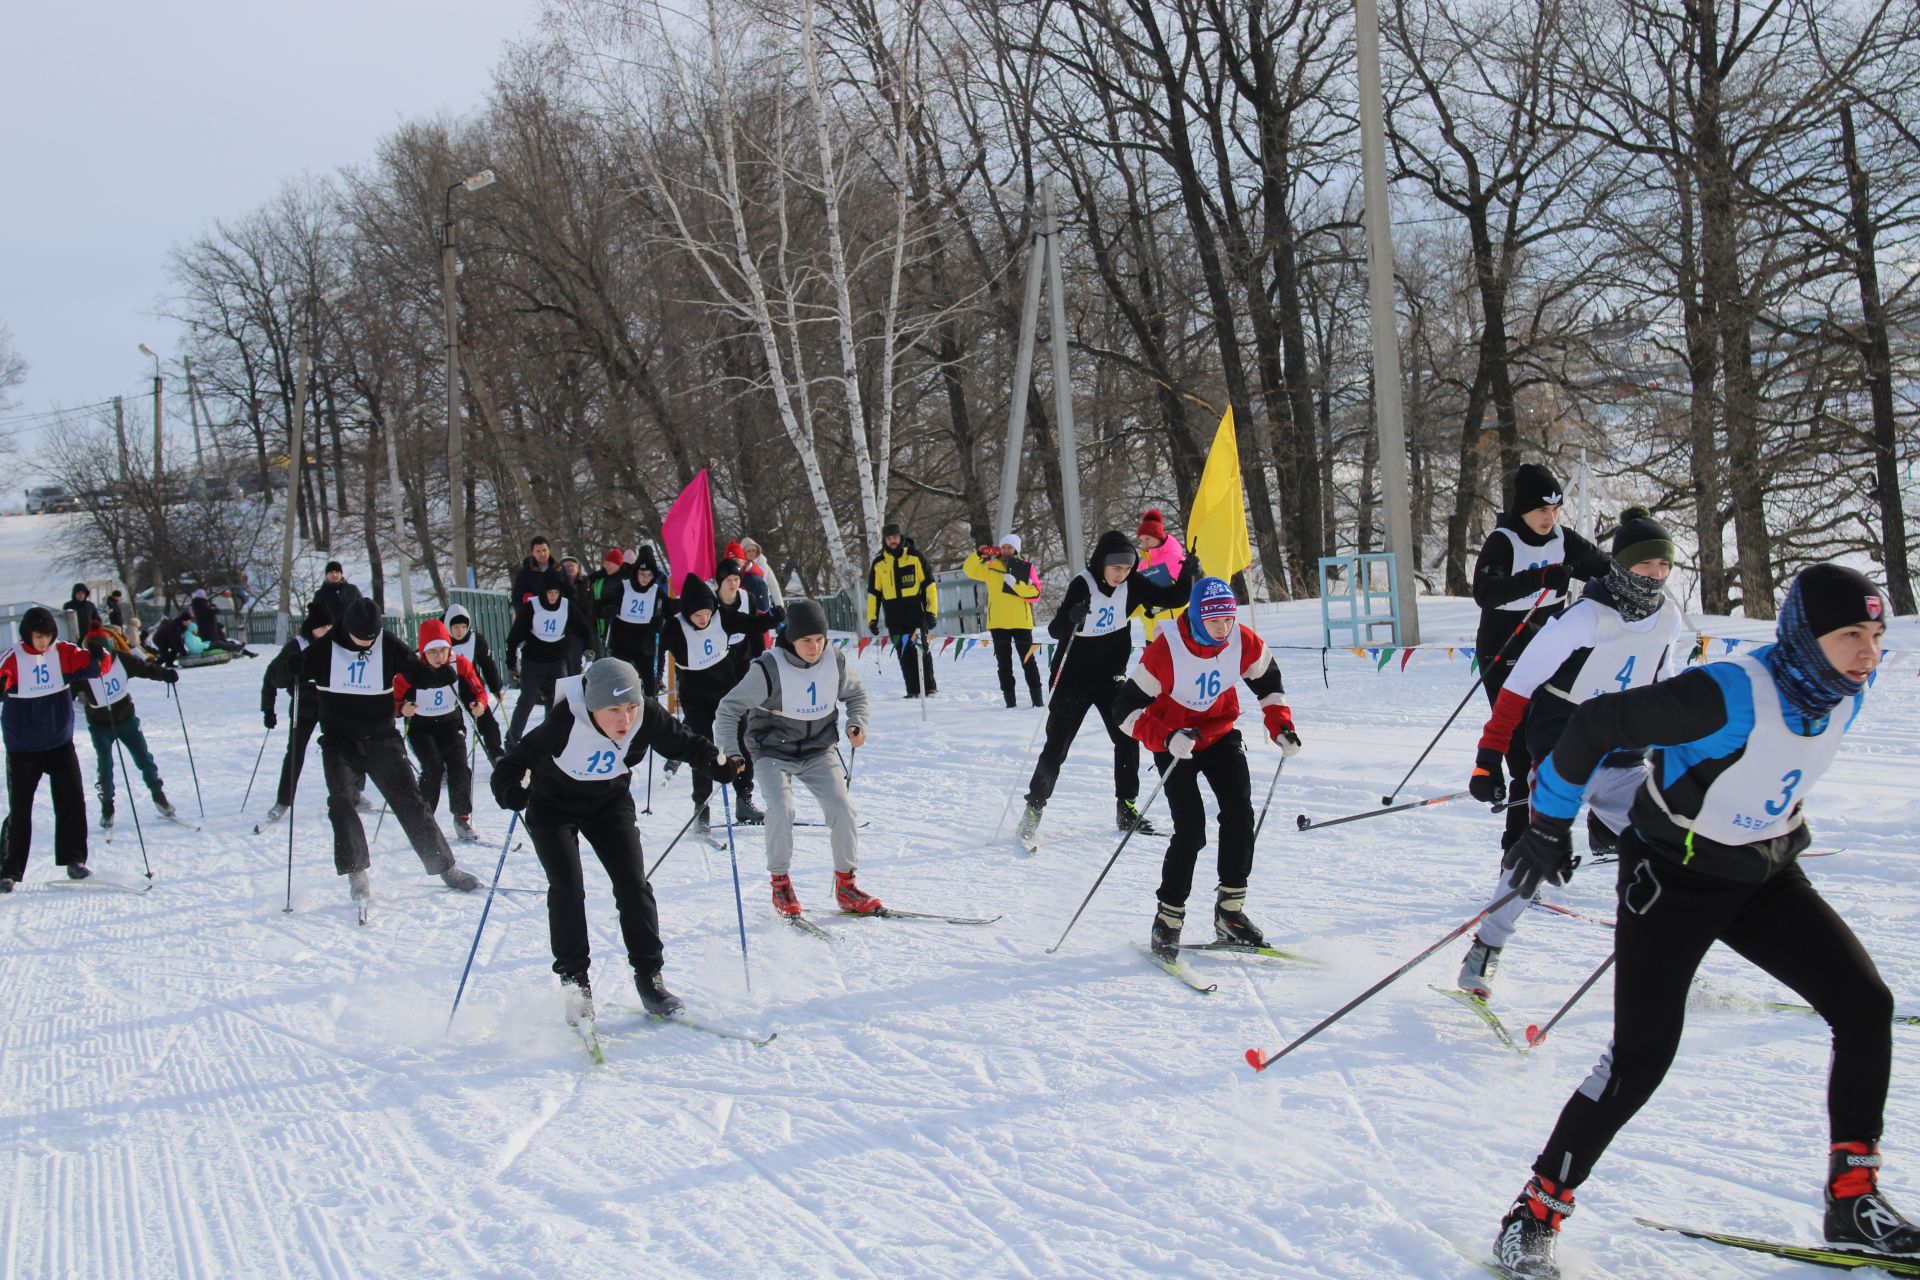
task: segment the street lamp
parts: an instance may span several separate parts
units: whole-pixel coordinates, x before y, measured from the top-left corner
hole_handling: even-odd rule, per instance
[[[163,476],[163,385],[160,356],[147,344],[143,342],[138,344],[139,351],[153,359],[153,430],[154,436],[152,470],[155,489],[156,514],[162,510],[167,500]],[[155,604],[164,610],[169,603],[165,598],[165,586],[156,542],[152,558],[155,594]]]
[[[311,334],[313,317],[309,315],[307,325],[300,330],[295,398],[291,417],[285,506],[283,510],[283,543],[279,590],[279,606],[276,624],[276,644],[283,645],[293,631],[292,602],[292,581],[299,481],[304,459],[304,428],[305,408],[311,372]],[[322,292],[318,300],[320,304],[331,305],[347,295],[348,289],[343,284]]]
[[[473,193],[496,182],[496,174],[488,167],[447,186],[445,193],[442,250],[442,264],[446,342],[446,404],[452,552],[452,574],[454,587],[468,586],[466,519],[464,484],[464,445],[461,420],[455,249],[455,223],[451,206],[452,194],[460,188]]]

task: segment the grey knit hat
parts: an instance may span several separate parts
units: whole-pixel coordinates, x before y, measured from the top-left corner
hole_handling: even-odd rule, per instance
[[[639,674],[632,664],[622,659],[609,657],[594,661],[583,676],[583,696],[586,707],[590,712],[603,710],[616,705],[641,702],[645,696]]]

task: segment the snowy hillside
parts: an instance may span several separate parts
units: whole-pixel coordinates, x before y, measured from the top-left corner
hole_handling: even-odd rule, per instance
[[[794,883],[838,942],[805,937],[772,917],[757,830],[737,833],[753,983],[744,983],[728,853],[683,841],[656,876],[670,985],[704,1017],[780,1035],[765,1049],[606,1013],[607,1066],[592,1068],[559,1016],[537,861],[526,847],[511,853],[457,1023],[445,1020],[483,902],[426,879],[391,819],[374,845],[374,920],[361,929],[332,867],[315,750],[294,817],[293,913],[285,914],[287,829],[256,836],[285,734],[285,707],[245,815],[240,800],[264,734],[256,704],[263,659],[190,672],[178,686],[207,803],[203,835],[140,814],[156,880],[148,895],[52,888],[51,809],[42,788],[28,890],[0,900],[0,1121],[8,1184],[0,1276],[1098,1276],[1473,1277],[1553,1118],[1607,1041],[1610,999],[1604,982],[1535,1054],[1517,1055],[1429,984],[1450,985],[1464,945],[1454,945],[1316,1041],[1259,1076],[1241,1055],[1285,1042],[1477,911],[1494,887],[1499,820],[1467,802],[1304,834],[1293,819],[1366,810],[1391,789],[1469,685],[1470,604],[1438,601],[1424,613],[1429,645],[1405,664],[1315,649],[1279,653],[1306,750],[1285,769],[1260,839],[1248,908],[1270,935],[1318,964],[1201,955],[1194,963],[1219,989],[1196,996],[1142,959],[1163,841],[1134,840],[1058,955],[1045,955],[1115,845],[1109,747],[1092,717],[1065,769],[1035,858],[993,833],[1010,796],[1024,789],[1039,711],[1002,709],[988,652],[943,658],[926,721],[875,649],[857,660],[878,696],[872,743],[856,759],[865,887],[899,909],[1004,917],[987,928],[833,917],[826,832],[799,831]],[[1813,1242],[1819,1237],[1827,1039],[1820,1023],[1758,1006],[1785,993],[1721,948],[1714,950],[1673,1073],[1583,1188],[1561,1252],[1580,1277],[1825,1275],[1645,1232],[1634,1214]],[[1905,1011],[1920,1011],[1920,886],[1915,885],[1920,626],[1903,619],[1867,710],[1811,805],[1822,857],[1808,871],[1860,932]],[[1604,927],[1535,912],[1504,959],[1494,1005],[1516,1031],[1549,1015],[1611,948]],[[1920,1211],[1920,1030],[1898,1030],[1885,1185],[1898,1204]],[[166,690],[138,682],[134,691],[174,802],[191,818],[194,788]],[[604,874],[587,875],[600,1001],[636,1009]],[[1430,796],[1463,787],[1486,703],[1477,695],[1407,792]],[[690,813],[686,777],[655,779],[642,831],[653,858]],[[1317,604],[1263,609],[1260,629],[1279,643],[1317,646]],[[111,846],[92,839],[101,874],[140,882],[141,856],[124,809]],[[1579,910],[1612,916],[1611,869],[1587,869],[1554,895]],[[464,865],[488,878],[508,824],[482,791],[477,823],[491,847],[457,846]],[[1188,939],[1204,940],[1212,852],[1202,854]],[[1257,803],[1279,758],[1263,741],[1250,750]],[[1765,625],[1708,621],[1710,636],[1762,636]]]
[[[72,514],[43,514],[39,515],[0,515],[0,604],[33,601],[56,607],[68,599],[73,582],[82,576],[54,563],[58,553],[55,541],[58,532],[67,522],[83,518]]]

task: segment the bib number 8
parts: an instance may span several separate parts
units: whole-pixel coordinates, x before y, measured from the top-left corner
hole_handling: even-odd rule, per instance
[[[1195,677],[1195,681],[1197,696],[1211,701],[1219,697],[1222,686],[1220,671],[1214,670]]]

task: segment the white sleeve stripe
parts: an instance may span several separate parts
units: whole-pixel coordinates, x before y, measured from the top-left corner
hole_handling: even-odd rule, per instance
[[[1130,675],[1130,680],[1151,698],[1157,698],[1163,691],[1159,681],[1147,668],[1144,659],[1135,666]]]
[[[1120,724],[1121,729],[1131,737],[1133,735],[1135,726],[1146,710],[1142,708],[1131,713],[1123,718]]]
[[[1263,708],[1275,706],[1284,707],[1290,706],[1286,699],[1284,693],[1274,693],[1260,697],[1258,705]]]

